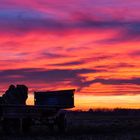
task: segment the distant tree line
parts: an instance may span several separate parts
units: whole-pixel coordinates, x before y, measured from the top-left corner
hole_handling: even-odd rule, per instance
[[[129,109],[118,108],[114,109],[90,109],[86,111],[80,110],[76,110],[72,112],[77,113],[82,113],[96,115],[120,115],[118,116],[123,115],[134,115],[138,116],[139,115],[140,117],[140,109]]]

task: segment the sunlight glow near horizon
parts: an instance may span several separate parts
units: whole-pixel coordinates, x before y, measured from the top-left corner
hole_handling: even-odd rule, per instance
[[[76,110],[80,109],[84,110],[93,109],[100,109],[98,108],[102,109],[106,108],[106,109],[123,108],[140,109],[140,95],[136,95],[132,96],[128,95],[122,96],[124,95],[118,96],[101,96],[85,95],[75,95],[75,106],[74,111],[76,108]],[[34,96],[33,94],[29,94],[27,102],[28,105],[34,105]]]

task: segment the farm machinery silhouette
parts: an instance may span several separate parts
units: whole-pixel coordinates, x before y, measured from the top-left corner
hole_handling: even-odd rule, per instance
[[[6,133],[29,133],[32,125],[46,125],[48,126],[50,131],[54,130],[55,127],[57,127],[57,130],[61,132],[65,132],[67,126],[66,119],[66,113],[65,109],[73,108],[74,106],[74,94],[75,90],[74,89],[64,90],[51,91],[41,92],[34,92],[34,105],[26,105],[26,100],[28,97],[28,88],[24,85],[16,85],[18,86],[11,85],[7,91],[0,98],[0,123],[2,127],[2,130]]]

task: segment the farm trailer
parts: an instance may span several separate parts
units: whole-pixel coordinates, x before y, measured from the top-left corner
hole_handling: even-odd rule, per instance
[[[74,107],[74,94],[75,90],[73,89],[70,90],[60,90],[56,91],[38,92],[34,92],[34,105],[19,105],[1,104],[0,107],[0,123],[4,132],[6,133],[17,132],[23,133],[27,133],[30,131],[30,127],[33,125],[47,125],[51,131],[55,129],[54,128],[55,125],[60,132],[65,132],[67,126],[66,125],[66,113],[65,109],[69,109]]]

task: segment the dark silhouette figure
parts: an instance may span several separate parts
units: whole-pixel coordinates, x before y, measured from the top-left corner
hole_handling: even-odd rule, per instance
[[[6,94],[3,94],[2,98],[1,98],[3,106],[4,105],[26,105],[26,100],[28,97],[28,87],[24,85],[18,85],[15,87],[14,85],[10,85],[8,89],[5,93]],[[5,117],[2,124],[4,132],[6,133],[10,132],[8,133],[14,132],[12,133],[17,133],[21,131],[21,129],[22,127],[22,131],[26,132],[29,131],[30,125],[28,122],[30,121],[31,123],[31,119],[29,118],[24,118],[21,120],[22,119],[14,118],[9,118]],[[1,110],[2,112],[2,109]],[[21,122],[22,121],[22,124]]]
[[[5,93],[5,95],[4,93],[2,97],[3,101],[3,104],[12,104],[21,105],[25,105],[26,104],[26,100],[28,97],[28,88],[24,85],[17,85],[17,87],[13,86],[15,85],[10,85],[8,89]]]
[[[10,85],[8,89],[7,91],[6,89],[5,95],[4,93],[2,97],[3,101],[3,104],[13,104],[14,98],[13,93],[14,95],[15,87],[14,85]]]

